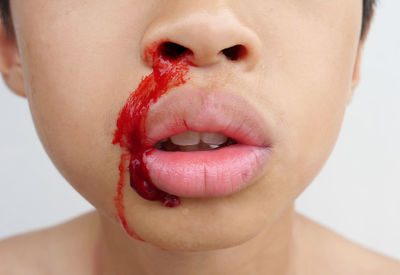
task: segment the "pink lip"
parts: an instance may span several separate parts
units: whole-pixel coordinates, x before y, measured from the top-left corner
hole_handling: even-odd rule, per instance
[[[232,92],[224,90],[196,90],[174,89],[163,96],[150,108],[145,125],[146,132],[145,145],[153,147],[160,140],[189,130],[199,132],[218,132],[236,140],[239,144],[208,151],[170,152],[162,151],[154,148],[145,154],[144,161],[149,172],[151,178],[156,187],[168,193],[183,197],[208,197],[225,196],[237,192],[253,182],[270,155],[272,141],[266,123],[250,103],[241,96]]]

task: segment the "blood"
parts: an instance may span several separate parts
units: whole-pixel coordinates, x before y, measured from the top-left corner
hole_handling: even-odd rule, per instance
[[[144,155],[151,153],[154,148],[144,144],[146,132],[145,124],[148,111],[151,105],[157,102],[157,100],[171,88],[186,83],[190,65],[194,65],[188,60],[187,55],[170,58],[162,54],[160,48],[155,45],[157,47],[150,47],[146,49],[145,58],[148,63],[152,64],[153,72],[149,75],[143,78],[137,89],[129,96],[126,103],[120,112],[117,122],[117,128],[114,134],[113,145],[119,144],[122,149],[119,171],[120,175],[117,190],[117,194],[114,199],[115,206],[121,223],[128,234],[137,239],[141,240],[128,225],[125,216],[125,207],[123,201],[124,195],[123,191],[125,179],[124,175],[129,167],[130,185],[142,198],[152,201],[160,201],[165,207],[175,207],[180,205],[180,198],[174,195],[170,194],[158,189],[153,183],[149,175],[149,172],[143,160]]]

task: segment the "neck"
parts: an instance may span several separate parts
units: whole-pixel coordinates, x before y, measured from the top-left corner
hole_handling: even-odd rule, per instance
[[[104,275],[113,274],[167,274],[181,275],[196,274],[261,274],[265,275],[270,274],[279,275],[288,274],[293,264],[293,242],[292,232],[294,208],[292,204],[282,215],[264,229],[254,238],[238,246],[225,249],[197,252],[187,252],[165,251],[146,243],[140,242],[132,239],[117,225],[100,215],[102,228],[96,253],[98,274]]]

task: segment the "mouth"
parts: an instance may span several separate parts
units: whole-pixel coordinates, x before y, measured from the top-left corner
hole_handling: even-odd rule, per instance
[[[143,159],[149,172],[152,181],[156,187],[165,192],[182,197],[214,197],[230,195],[237,192],[256,181],[271,151],[272,138],[266,123],[251,104],[240,95],[224,90],[190,90],[176,89],[161,97],[158,102],[151,106],[145,124],[145,138],[142,143],[151,150],[146,151]]]

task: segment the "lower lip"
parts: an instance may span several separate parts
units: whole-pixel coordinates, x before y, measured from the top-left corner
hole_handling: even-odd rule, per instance
[[[267,160],[270,152],[269,148],[239,144],[208,151],[176,152],[169,152],[153,149],[145,153],[144,159],[153,183],[158,188],[166,192],[177,196],[186,197],[210,197],[227,196],[239,191],[253,182],[259,173],[262,167]]]

